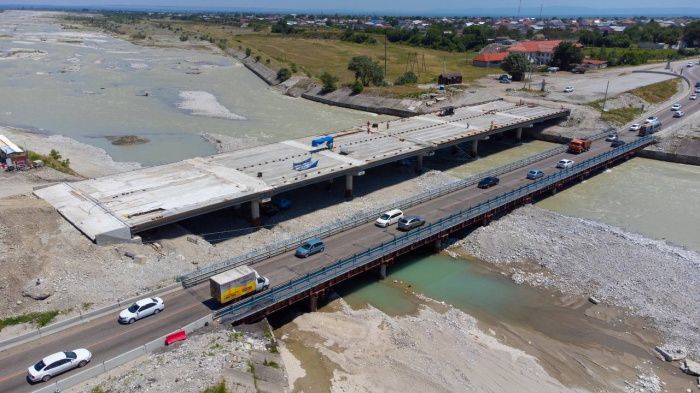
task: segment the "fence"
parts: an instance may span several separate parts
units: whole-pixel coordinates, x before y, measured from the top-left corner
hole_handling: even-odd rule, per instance
[[[242,265],[251,265],[294,249],[307,240],[315,237],[324,238],[345,231],[373,220],[384,212],[395,208],[404,209],[423,203],[427,201],[473,185],[485,177],[501,175],[564,152],[568,150],[566,146],[560,146],[480,174],[476,175],[444,185],[392,203],[382,207],[358,213],[343,220],[308,231],[300,235],[273,243],[227,260],[192,272],[179,278],[184,286],[188,287],[198,284],[217,274]],[[595,140],[603,138],[610,133],[610,129],[590,137],[587,139]]]
[[[214,316],[216,318],[224,316],[228,319],[239,320],[263,310],[270,305],[281,302],[332,279],[401,249],[405,247],[450,229],[462,223],[540,190],[628,152],[651,143],[653,136],[646,136],[628,144],[624,145],[563,170],[557,173],[544,177],[534,182],[465,210],[459,212],[421,229],[411,232],[392,241],[383,244],[319,270],[306,276],[289,282],[264,293],[260,294],[216,312]]]
[[[165,345],[165,335],[145,344],[107,360],[76,373],[50,383],[43,387],[32,392],[35,393],[53,393],[62,391],[89,380],[95,378],[101,374],[114,369],[118,367],[148,354]],[[206,316],[182,328],[189,333],[206,325],[212,321],[212,314]]]

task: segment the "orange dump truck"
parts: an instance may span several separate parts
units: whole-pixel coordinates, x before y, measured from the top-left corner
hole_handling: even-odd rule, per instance
[[[592,143],[590,140],[580,139],[573,139],[570,143],[568,148],[568,152],[577,154],[590,150],[591,144]]]

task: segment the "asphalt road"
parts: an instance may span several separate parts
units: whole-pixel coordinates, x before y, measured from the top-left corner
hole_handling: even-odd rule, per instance
[[[93,353],[93,361],[86,367],[93,367],[97,364],[176,330],[204,316],[211,311],[211,303],[207,283],[185,290],[177,291],[163,297],[166,307],[165,311],[137,322],[132,325],[120,325],[117,321],[118,312],[98,318],[80,325],[0,352],[0,393],[29,392],[39,387],[30,385],[26,380],[26,368],[50,353],[78,348],[86,348]],[[395,225],[388,228],[379,228],[369,223],[325,239],[326,247],[325,252],[303,259],[297,258],[290,252],[263,261],[254,266],[259,273],[269,278],[273,286],[281,284],[401,235]],[[549,174],[559,171],[554,167],[561,158],[568,158],[577,162],[610,150],[610,143],[601,140],[593,143],[591,150],[579,155],[564,153],[527,166],[501,176],[499,185],[486,190],[471,186],[406,210],[405,215],[421,215],[430,223],[529,183],[525,176],[530,169],[539,169]],[[665,128],[684,119],[676,119],[668,107],[657,112]],[[679,101],[687,115],[700,110],[700,100],[692,101],[686,97]],[[700,65],[684,72],[695,81],[700,81]],[[629,142],[637,138],[636,132],[623,131],[619,132],[622,139]],[[73,370],[64,375],[70,375],[77,371]]]

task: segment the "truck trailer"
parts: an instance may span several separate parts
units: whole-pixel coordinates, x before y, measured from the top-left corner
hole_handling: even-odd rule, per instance
[[[212,297],[221,304],[227,303],[251,293],[266,290],[269,286],[269,279],[262,277],[253,269],[248,266],[241,266],[211,277],[209,281],[210,285],[210,293]]]
[[[582,139],[573,139],[570,143],[568,148],[568,152],[577,154],[590,150],[591,144],[592,143],[590,140]]]

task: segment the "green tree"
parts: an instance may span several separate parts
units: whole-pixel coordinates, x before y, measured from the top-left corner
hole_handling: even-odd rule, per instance
[[[350,86],[353,94],[358,94],[362,92],[364,88],[363,84],[358,80],[355,80]]]
[[[513,52],[508,55],[501,64],[501,68],[505,71],[511,74],[514,81],[518,81],[523,80],[524,75],[529,69],[530,64],[528,59],[523,53],[517,52]]]
[[[339,78],[327,72],[323,72],[320,76],[320,79],[323,85],[321,92],[324,93],[328,93],[337,90],[337,83]]]
[[[57,150],[53,149],[52,148],[49,154],[50,157],[58,161],[59,160],[63,157],[61,155]]]
[[[369,56],[357,56],[352,58],[348,65],[348,70],[355,72],[355,79],[360,81],[363,86],[367,86],[371,83],[375,85],[380,85],[383,83],[384,75],[383,69],[378,62],[373,61]]]
[[[700,47],[700,21],[695,21],[688,24],[685,28],[683,35],[683,39],[689,47]]]
[[[292,75],[289,69],[285,68],[281,68],[277,73],[277,79],[283,82],[289,79],[291,76]]]
[[[576,46],[570,42],[563,41],[554,48],[551,64],[554,66],[558,67],[562,70],[568,70],[572,64],[579,64],[583,61],[584,55],[582,48]]]
[[[245,51],[245,53],[246,57],[250,57],[252,53],[252,50],[250,48],[246,48]]]

